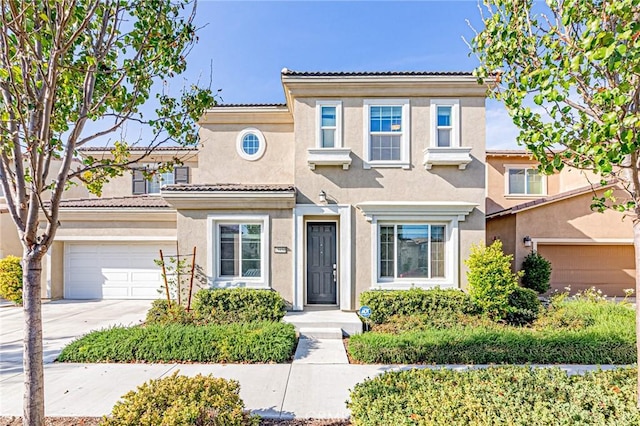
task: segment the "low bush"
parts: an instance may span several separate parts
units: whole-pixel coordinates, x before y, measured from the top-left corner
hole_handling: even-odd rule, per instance
[[[640,416],[635,403],[636,369],[626,369],[596,372],[570,376],[556,367],[536,369],[509,366],[466,371],[438,370],[427,369],[390,372],[356,385],[350,396],[351,423],[355,426],[440,425],[507,425],[536,426],[561,425],[639,425]]]
[[[0,296],[19,305],[22,304],[22,293],[23,285],[22,276],[23,272],[20,258],[15,256],[8,256],[0,260]]]
[[[555,300],[548,312],[543,314],[528,328],[515,327],[474,319],[444,328],[421,327],[416,317],[409,325],[391,329],[392,321],[381,329],[374,328],[374,332],[353,336],[349,339],[348,350],[353,360],[366,363],[532,363],[617,364],[635,363],[635,312],[628,305],[584,298],[577,300],[564,299]]]
[[[145,323],[148,325],[155,324],[168,324],[172,323],[183,324],[190,324],[194,323],[193,315],[186,311],[185,307],[174,301],[170,303],[165,299],[158,299],[153,301],[152,306],[149,310],[146,315]]]
[[[550,288],[551,264],[548,260],[535,251],[531,251],[525,258],[522,265],[522,273],[521,282],[523,287],[533,290],[540,294],[547,292]]]
[[[195,319],[205,323],[222,324],[227,324],[239,322],[266,321],[280,322],[285,314],[285,301],[277,291],[256,289],[238,288],[236,289],[214,289],[200,290],[195,294],[193,304],[193,311]]]
[[[505,318],[508,324],[521,326],[529,324],[536,320],[542,307],[541,303],[536,292],[530,289],[521,287],[516,287],[510,295],[508,300],[510,309]]]
[[[169,377],[150,381],[138,387],[136,391],[129,392],[114,406],[110,416],[102,418],[101,426],[192,426],[208,425],[249,426],[258,426],[259,418],[244,412],[244,404],[239,395],[240,386],[237,382],[209,376],[198,375],[194,377],[179,376],[176,372]]]
[[[462,326],[490,326],[496,324],[491,320],[485,316],[469,314],[463,314],[458,312],[446,313],[441,312],[436,315],[425,314],[405,315],[395,315],[389,318],[383,324],[374,324],[371,330],[376,332],[397,334],[412,331],[428,331],[434,329],[444,329]]]
[[[250,323],[223,325],[205,325],[201,326],[174,324],[139,327],[118,327],[92,332],[71,343],[62,350],[57,360],[64,362],[206,362],[211,363],[244,362],[251,363],[286,362],[292,357],[296,344],[296,338],[294,326],[290,324],[269,322],[254,322]]]
[[[470,314],[475,312],[476,308],[467,294],[458,290],[433,289],[429,290],[415,288],[406,291],[388,290],[372,290],[361,293],[360,298],[361,304],[371,307],[372,313],[369,320],[376,324],[384,323],[394,316],[406,316],[421,315],[433,317],[438,316],[450,318],[459,314]]]
[[[511,269],[512,255],[504,255],[501,240],[496,240],[489,246],[476,245],[472,246],[470,257],[465,262],[469,269],[467,275],[469,286],[469,293],[473,302],[477,304],[485,314],[495,320],[505,319],[508,313],[512,311],[509,301],[509,297],[518,286],[518,281],[520,274],[514,274]]]

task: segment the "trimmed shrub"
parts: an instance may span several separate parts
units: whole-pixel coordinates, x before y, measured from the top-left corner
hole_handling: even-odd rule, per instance
[[[168,324],[172,323],[183,324],[190,324],[194,322],[193,316],[188,312],[186,311],[185,307],[174,301],[170,305],[166,299],[158,299],[153,301],[152,306],[149,310],[146,315],[145,323],[148,325],[155,324]]]
[[[0,296],[8,300],[20,305],[22,304],[23,275],[23,271],[20,258],[15,256],[8,256],[0,260]]]
[[[258,322],[222,325],[211,324],[202,326],[174,324],[139,327],[118,327],[92,332],[74,341],[63,349],[57,360],[64,362],[190,362],[221,363],[234,362],[253,363],[286,362],[290,360],[295,350],[296,342],[295,327],[290,324],[270,322]]]
[[[516,287],[513,292],[509,295],[509,305],[512,309],[507,313],[506,318],[507,323],[514,325],[526,325],[531,323],[537,319],[542,306],[539,300],[536,292],[530,289],[521,287]]]
[[[202,425],[257,426],[260,419],[244,411],[244,404],[239,395],[240,386],[237,382],[198,374],[194,377],[178,376],[178,371],[169,377],[149,381],[123,396],[113,408],[110,416],[102,418],[101,426],[128,426],[132,425],[147,426],[198,426]]]
[[[533,290],[540,294],[547,292],[550,288],[550,278],[552,269],[551,264],[548,260],[535,251],[531,251],[525,258],[522,265],[522,275],[521,282],[523,287]]]
[[[511,269],[512,255],[504,255],[501,240],[497,240],[490,246],[476,245],[472,246],[470,256],[465,262],[469,268],[467,275],[471,299],[490,317],[495,320],[503,320],[512,309],[509,303],[509,296],[518,286],[518,279],[520,274],[514,274]]]
[[[418,315],[451,317],[459,313],[464,314],[474,313],[477,309],[467,294],[458,290],[431,289],[427,290],[415,288],[406,291],[392,290],[372,290],[361,293],[360,298],[361,304],[368,306],[373,310],[370,319],[373,323],[380,324],[386,322],[393,316],[407,316]]]
[[[356,385],[350,396],[351,423],[355,426],[440,425],[520,425],[525,426],[572,425],[639,425],[640,415],[636,407],[636,369],[622,369],[610,371],[601,371],[571,376],[557,368],[533,368],[509,366],[463,371],[425,369],[389,372]]]
[[[285,314],[285,302],[281,295],[275,291],[257,289],[238,288],[234,289],[208,289],[199,291],[194,295],[193,308],[194,317],[199,321],[216,324],[227,324],[239,322],[266,321],[280,322]]]

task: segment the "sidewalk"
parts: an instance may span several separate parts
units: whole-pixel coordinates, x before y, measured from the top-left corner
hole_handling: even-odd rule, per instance
[[[458,370],[487,367],[486,365],[468,366],[459,365],[441,366],[408,366],[333,364],[269,364],[265,365],[211,364],[80,364],[54,363],[45,365],[45,408],[47,416],[101,416],[110,413],[113,406],[122,395],[148,380],[167,376],[177,371],[185,375],[207,374],[239,381],[241,386],[240,394],[245,403],[246,408],[259,415],[271,418],[349,418],[349,413],[345,404],[349,396],[349,390],[368,377],[373,377],[386,371],[414,368],[450,368]],[[0,416],[20,416],[22,411],[23,381],[21,373],[0,374]],[[571,373],[581,373],[599,368],[595,366],[572,365],[558,366]],[[615,366],[602,366],[602,369],[611,369]]]

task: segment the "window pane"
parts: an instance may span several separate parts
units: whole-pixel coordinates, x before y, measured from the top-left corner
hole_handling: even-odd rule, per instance
[[[444,251],[445,241],[445,227],[441,225],[431,226],[431,278],[444,278],[445,262],[444,256],[445,250]]]
[[[258,152],[260,143],[258,137],[254,134],[251,133],[244,136],[243,141],[242,150],[248,155],[253,155]]]
[[[322,111],[321,124],[322,127],[336,127],[336,107],[332,106],[323,106],[321,110]]]
[[[372,135],[371,138],[370,157],[372,161],[381,161],[400,160],[401,135]]]
[[[402,106],[370,106],[370,132],[402,132]]]
[[[451,143],[451,129],[438,129],[437,132],[437,146],[442,147],[449,147]]]
[[[437,126],[444,126],[448,127],[451,126],[451,115],[452,107],[450,106],[438,106],[437,109]]]
[[[539,195],[543,193],[542,177],[538,171],[533,169],[528,169],[526,175],[527,173],[527,194],[535,194]]]
[[[394,226],[380,226],[380,277],[394,277],[394,255],[393,250],[394,230]]]
[[[242,277],[261,277],[261,225],[254,224],[252,225],[241,225],[242,239]]]
[[[164,185],[174,184],[174,172],[166,172],[164,173],[158,173],[154,174],[150,181],[147,182],[148,188],[148,193],[153,194],[160,193],[161,187]]]
[[[509,194],[525,194],[525,169],[509,169]]]
[[[428,234],[429,225],[397,225],[397,248],[398,276],[401,278],[428,278],[428,261],[427,257],[429,237]]]
[[[321,131],[322,137],[322,147],[325,148],[331,148],[335,146],[335,130],[333,129],[324,129]]]
[[[232,224],[228,225],[219,225],[220,245],[220,276],[238,276],[238,256],[239,250],[238,250],[240,238],[239,225]]]

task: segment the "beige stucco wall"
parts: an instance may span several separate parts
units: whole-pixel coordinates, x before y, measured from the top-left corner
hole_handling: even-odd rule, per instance
[[[193,182],[214,184],[219,183],[269,184],[293,184],[293,166],[294,162],[293,137],[293,128],[292,124],[270,123],[262,123],[258,122],[250,124],[202,124],[200,132],[202,147],[199,156],[200,167],[193,173]],[[251,161],[244,159],[239,155],[236,147],[237,137],[242,130],[250,127],[258,129],[264,136],[266,143],[266,148],[263,156],[259,160]]]
[[[486,246],[491,245],[496,240],[500,240],[503,245],[503,252],[507,254],[513,254],[514,258],[512,262],[512,267],[515,267],[515,256],[517,246],[516,223],[516,215],[506,215],[503,216],[487,220],[486,227]],[[520,244],[522,244],[522,240],[520,240]]]
[[[269,244],[267,248],[270,260],[269,277],[270,286],[282,295],[289,305],[293,303],[293,265],[294,259],[293,246],[293,218],[291,210],[267,209],[253,210],[179,210],[177,217],[178,243],[181,251],[192,252],[194,246],[197,246],[196,259],[196,269],[198,273],[198,283],[200,287],[208,287],[210,280],[210,271],[208,271],[208,261],[216,258],[215,247],[209,247],[209,233],[208,216],[233,215],[268,215],[270,232],[268,238]],[[286,254],[273,253],[276,246],[289,248]]]
[[[505,177],[507,165],[519,165],[537,167],[538,162],[525,155],[499,155],[488,153],[487,158],[487,192],[486,209],[489,214],[540,198],[541,196],[508,195]],[[599,183],[600,178],[593,173],[569,167],[565,167],[561,172],[550,175],[543,175],[547,186],[547,192],[542,197],[554,195],[590,185]]]
[[[22,256],[22,248],[15,225],[9,213],[4,211],[0,207],[0,258],[3,258],[9,255]]]

